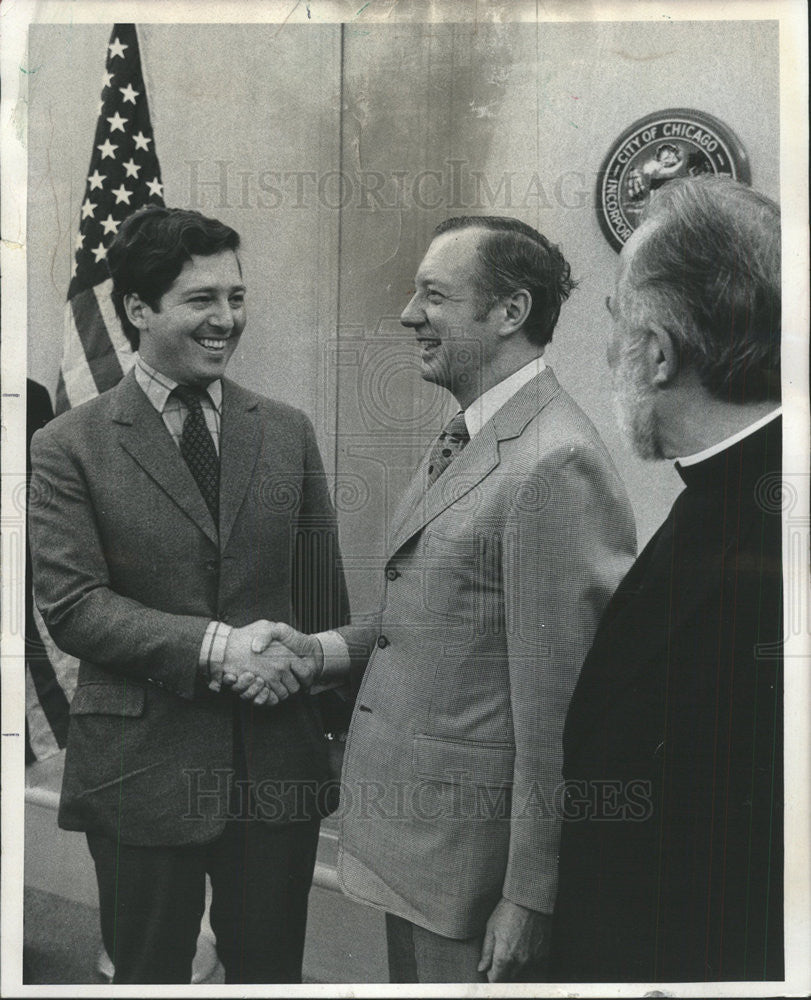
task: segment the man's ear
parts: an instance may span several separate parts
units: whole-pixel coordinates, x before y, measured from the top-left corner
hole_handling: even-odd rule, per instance
[[[532,298],[530,292],[525,289],[518,289],[509,296],[502,299],[502,307],[504,311],[504,318],[500,333],[504,336],[508,336],[520,329],[526,321],[532,308]]]
[[[674,339],[665,327],[654,323],[648,330],[648,349],[647,357],[652,383],[660,388],[664,388],[671,384],[678,374],[679,370],[679,361]]]
[[[147,303],[143,302],[137,293],[128,293],[123,298],[123,303],[125,311],[130,322],[138,329],[142,331],[148,327],[147,312],[150,308]]]

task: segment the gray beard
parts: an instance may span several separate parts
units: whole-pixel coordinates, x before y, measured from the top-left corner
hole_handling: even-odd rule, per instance
[[[629,351],[623,355],[612,376],[614,410],[619,427],[637,455],[647,461],[662,460],[664,456],[661,449],[654,406],[654,393],[643,383],[636,360]]]

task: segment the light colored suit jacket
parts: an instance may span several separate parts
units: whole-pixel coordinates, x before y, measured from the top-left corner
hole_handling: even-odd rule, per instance
[[[73,699],[59,818],[63,828],[103,832],[135,845],[200,843],[218,836],[226,819],[228,779],[233,770],[233,696],[210,692],[197,674],[201,643],[210,619],[241,626],[260,618],[294,621],[309,629],[345,622],[346,594],[339,564],[335,518],[312,428],[305,414],[223,380],[219,533],[183,457],[131,372],[114,389],[58,418],[34,436],[32,446],[33,481],[30,520],[35,590],[42,615],[57,645],[81,659],[77,691]],[[237,706],[249,776],[260,781],[265,817],[282,822],[303,806],[302,788],[310,788],[310,809],[318,807],[319,788],[328,775],[325,742],[312,697],[300,693],[272,710]]]
[[[621,481],[595,429],[547,368],[507,402],[426,492],[426,455],[394,516],[383,574],[381,611],[374,624],[343,629],[356,670],[363,674],[345,754],[339,874],[344,889],[351,895],[451,938],[478,934],[501,896],[533,909],[551,913],[555,898],[561,786],[561,733],[569,700],[601,613],[635,555],[635,533],[631,507]]]

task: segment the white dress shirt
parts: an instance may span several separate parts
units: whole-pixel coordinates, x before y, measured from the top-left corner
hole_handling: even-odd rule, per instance
[[[470,437],[473,438],[506,402],[510,399],[526,384],[542,372],[547,367],[542,356],[535,358],[518,370],[486,391],[470,404],[464,412],[465,421]]]

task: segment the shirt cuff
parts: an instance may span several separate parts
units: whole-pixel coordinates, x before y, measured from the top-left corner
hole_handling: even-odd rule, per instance
[[[314,634],[322,647],[324,659],[322,671],[318,678],[317,683],[319,688],[332,687],[337,682],[342,682],[348,678],[351,664],[348,645],[338,631],[331,630]]]
[[[228,639],[233,627],[218,621],[212,621],[208,624],[202,643],[199,656],[199,665],[201,670],[208,679],[213,690],[220,690],[219,680],[213,680],[212,675],[215,670],[217,677],[221,677],[225,656],[225,650]]]

